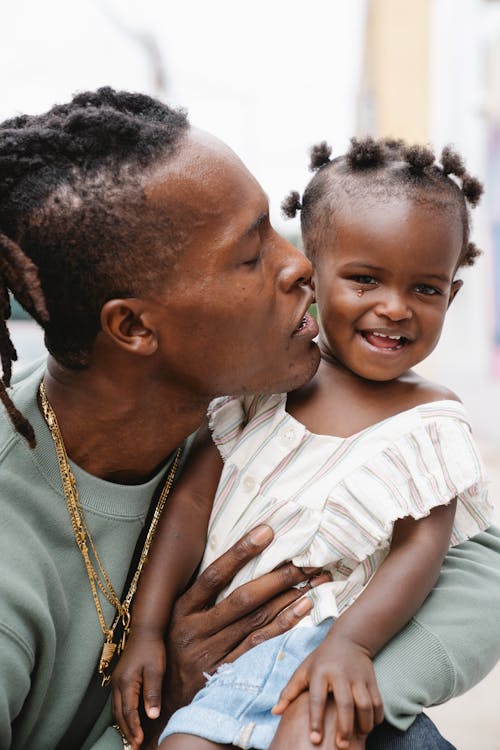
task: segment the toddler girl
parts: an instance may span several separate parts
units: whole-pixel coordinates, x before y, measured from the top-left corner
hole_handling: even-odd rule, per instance
[[[447,147],[438,166],[430,150],[397,142],[353,141],[349,153],[332,161],[326,143],[312,149],[312,168],[316,171],[301,201],[293,192],[283,206],[288,216],[300,208],[304,247],[313,263],[322,359],[314,379],[294,393],[220,398],[211,403],[208,418],[214,446],[200,434],[188,472],[180,479],[161,524],[136,598],[130,639],[114,676],[114,701],[120,715],[124,676],[138,699],[142,684],[148,714],[153,718],[159,711],[148,704],[148,674],[166,663],[163,636],[175,598],[197,568],[206,541],[202,570],[253,526],[269,524],[276,533],[272,544],[237,575],[222,596],[290,559],[299,567],[329,571],[330,578],[306,594],[310,614],[288,633],[254,647],[211,677],[192,703],[173,714],[162,736],[192,735],[182,746],[195,748],[232,744],[241,747],[268,748],[285,707],[304,690],[310,691],[310,741],[321,743],[326,700],[332,693],[337,706],[337,747],[348,748],[355,724],[365,734],[384,717],[371,660],[417,611],[436,581],[446,550],[488,527],[491,509],[486,494],[484,472],[463,406],[450,390],[426,380],[412,371],[437,345],[447,309],[463,283],[455,277],[458,267],[472,265],[479,252],[469,240],[468,204],[477,204],[482,186],[465,172],[461,159]],[[136,718],[121,728],[133,743],[142,741]],[[266,248],[248,261],[257,274]],[[308,314],[299,324],[296,335],[315,324]],[[161,747],[176,746],[167,738]]]

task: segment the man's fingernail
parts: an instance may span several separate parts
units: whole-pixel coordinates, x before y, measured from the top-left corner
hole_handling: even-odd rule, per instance
[[[253,530],[250,534],[250,538],[253,544],[257,545],[261,545],[272,540],[273,536],[273,532],[270,526],[262,525]]]
[[[310,611],[312,609],[313,605],[311,601],[307,596],[301,599],[294,605],[293,610],[294,614],[298,616],[303,615]]]
[[[327,572],[323,572],[310,579],[309,583],[312,589],[313,588],[324,583],[331,581],[332,579],[331,575]]]
[[[147,714],[150,719],[155,719],[159,717],[160,713],[160,711],[158,707],[151,707],[147,710]]]

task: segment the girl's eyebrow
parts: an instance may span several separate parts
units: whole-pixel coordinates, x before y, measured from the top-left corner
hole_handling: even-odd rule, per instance
[[[359,261],[352,261],[342,266],[342,271],[357,270],[361,269],[376,272],[384,272],[385,268],[366,263],[361,260]],[[431,280],[437,280],[445,284],[449,283],[450,279],[447,275],[436,273],[431,273],[419,272],[418,277],[422,279]]]
[[[448,283],[450,280],[449,276],[438,274],[434,274],[432,273],[428,274],[422,273],[421,276],[426,279],[433,279],[438,280],[444,283]]]
[[[342,266],[343,270],[358,269],[360,268],[367,269],[374,271],[383,271],[385,268],[377,266],[365,262],[360,260],[358,261],[352,261]]]

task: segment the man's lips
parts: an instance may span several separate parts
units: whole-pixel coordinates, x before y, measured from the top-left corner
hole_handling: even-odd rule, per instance
[[[410,339],[406,336],[399,333],[387,333],[379,331],[369,330],[360,331],[361,335],[371,346],[380,350],[393,350],[391,351],[402,349],[410,343]]]
[[[314,317],[308,312],[306,312],[297,325],[293,332],[292,336],[295,337],[306,335],[312,338],[318,335],[318,325]]]
[[[309,308],[315,301],[314,291],[308,286],[307,288],[306,286],[307,298],[304,305],[302,314],[295,327],[292,334],[292,337],[303,335],[309,335],[313,338],[318,335],[319,331],[317,321],[309,312]]]

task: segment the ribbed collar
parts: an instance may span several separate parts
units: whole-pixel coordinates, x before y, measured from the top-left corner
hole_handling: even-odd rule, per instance
[[[134,519],[144,519],[156,488],[170,466],[173,454],[165,466],[148,482],[138,485],[121,485],[106,481],[88,473],[70,461],[71,468],[74,474],[82,507],[109,516]],[[50,432],[37,404],[37,391],[45,371],[45,361],[15,383],[12,389],[12,396],[16,405],[33,426],[38,444],[34,450],[30,449],[22,437],[17,438],[22,444],[20,448],[26,452],[26,459],[34,462],[47,481],[59,495],[64,496],[55,448]]]

